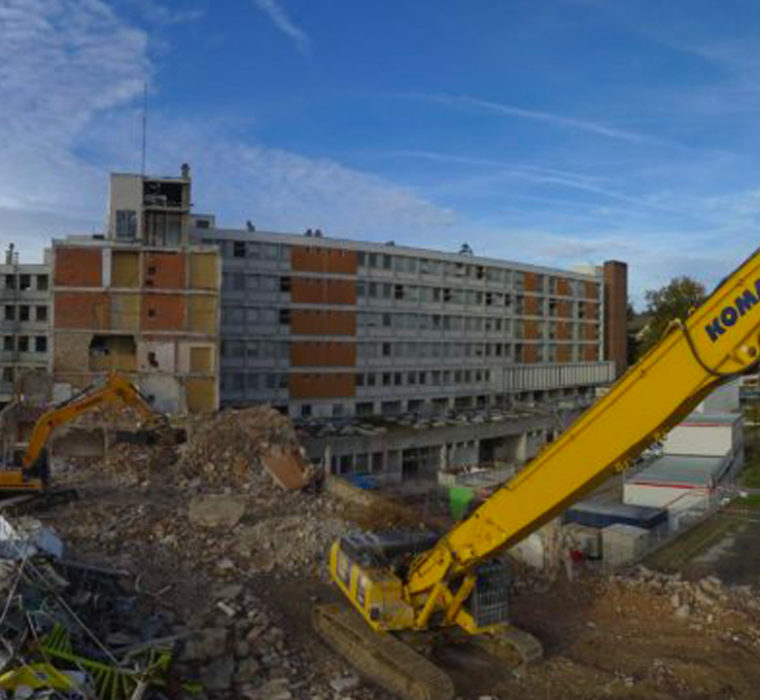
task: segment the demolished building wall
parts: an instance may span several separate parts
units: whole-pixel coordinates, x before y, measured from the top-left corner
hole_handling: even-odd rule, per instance
[[[126,374],[152,399],[157,409],[169,413],[215,409],[219,403],[217,390],[219,289],[221,279],[220,260],[214,247],[202,246],[156,250],[93,239],[82,241],[53,241],[54,286],[53,291],[54,306],[52,367],[58,398],[88,385],[98,376],[114,370]]]

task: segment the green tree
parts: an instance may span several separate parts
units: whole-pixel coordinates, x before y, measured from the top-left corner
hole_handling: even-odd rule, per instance
[[[691,310],[699,306],[706,298],[706,290],[701,283],[687,276],[683,276],[672,279],[669,284],[658,289],[645,291],[645,299],[647,304],[646,313],[649,317],[649,321],[639,334],[638,351],[639,357],[656,344],[671,321],[677,318],[685,321]]]

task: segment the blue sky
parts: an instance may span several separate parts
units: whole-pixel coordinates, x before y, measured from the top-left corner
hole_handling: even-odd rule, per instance
[[[564,267],[616,258],[629,262],[632,297],[686,273],[711,286],[757,246],[760,211],[760,5],[752,2],[573,0],[515,1],[465,0],[185,0],[0,0],[0,245],[15,240],[28,260],[37,259],[51,235],[90,233],[103,227],[108,171],[140,169],[140,113],[144,81],[149,83],[148,170],[174,174],[184,160],[193,165],[196,210],[216,212],[223,225],[242,227],[247,219],[266,229],[298,231],[316,226],[331,234],[455,250],[465,240],[480,254]]]

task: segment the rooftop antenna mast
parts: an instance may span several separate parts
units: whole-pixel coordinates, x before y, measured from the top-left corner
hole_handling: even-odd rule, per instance
[[[145,80],[144,87],[144,94],[142,120],[142,138],[141,161],[141,174],[144,178],[146,170],[146,158],[147,136],[147,117],[148,95],[148,84]]]

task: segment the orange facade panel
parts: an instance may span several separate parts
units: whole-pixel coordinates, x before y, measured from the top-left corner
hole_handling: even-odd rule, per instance
[[[556,287],[556,291],[558,295],[567,296],[571,296],[571,288],[570,281],[564,278],[557,278]]]
[[[316,248],[304,246],[294,246],[290,248],[291,264],[292,271],[352,274],[357,274],[357,253],[354,251],[324,248]]]
[[[561,300],[557,302],[557,316],[563,318],[570,318],[572,315],[572,302],[565,300]]]
[[[356,313],[352,311],[342,311],[310,310],[292,309],[291,314],[291,333],[297,335],[341,335],[354,336],[356,332]]]
[[[583,337],[587,340],[598,340],[599,336],[599,329],[597,324],[584,324]]]
[[[66,247],[54,247],[54,282],[55,286],[74,287],[102,287],[102,248]]]
[[[565,321],[558,321],[556,324],[556,338],[560,340],[567,340],[571,339],[571,327],[569,323]]]
[[[55,329],[81,329],[104,330],[109,329],[110,323],[109,298],[107,294],[99,292],[57,292],[54,296]]]
[[[185,299],[183,295],[177,294],[146,294],[143,299],[141,314],[141,329],[145,331],[179,331],[184,329],[185,309]]]
[[[586,361],[598,361],[598,345],[585,345],[583,351],[583,359]]]
[[[525,274],[525,290],[534,292],[538,290],[539,277],[537,273],[527,272]]]
[[[291,282],[291,301],[295,303],[346,304],[356,304],[357,297],[356,284],[353,280],[318,279],[294,277]]]
[[[598,303],[586,301],[587,302],[582,302],[584,306],[584,319],[599,319],[599,305]]]
[[[558,345],[556,349],[556,361],[560,363],[566,363],[572,361],[572,353],[570,345]]]
[[[144,287],[162,289],[185,289],[185,255],[181,253],[150,252],[145,254],[143,260]]]
[[[342,398],[353,397],[355,393],[355,375],[342,373],[328,374],[313,374],[299,373],[289,375],[289,393],[291,399],[309,399]]]
[[[537,323],[533,321],[524,321],[524,338],[534,340],[539,338],[539,332]]]
[[[539,301],[538,297],[532,296],[524,296],[524,313],[527,315],[539,315]]]
[[[599,285],[593,282],[586,281],[584,284],[584,297],[588,299],[597,299],[599,295],[598,294],[598,289]]]
[[[522,351],[522,358],[523,362],[528,363],[534,363],[538,362],[538,345],[524,345]]]
[[[290,361],[292,366],[356,366],[356,343],[339,342],[293,341],[290,345]]]

